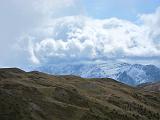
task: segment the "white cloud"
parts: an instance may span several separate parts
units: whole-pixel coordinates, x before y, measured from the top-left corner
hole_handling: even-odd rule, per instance
[[[23,34],[33,30],[33,29],[46,23],[48,19],[71,15],[75,15],[80,14],[80,4],[77,4],[79,0],[1,0],[0,3],[0,59],[0,64],[3,66],[11,66],[9,67],[25,65],[29,64],[28,59],[28,54],[30,54],[35,55],[30,51],[25,50],[32,47],[29,47],[24,49],[25,46],[26,48],[26,39],[22,42],[19,38],[23,37]],[[32,58],[34,58],[33,55]],[[18,49],[21,48],[23,49]]]
[[[76,9],[76,4],[77,6],[78,7],[77,3],[78,5],[78,0],[35,0],[33,3],[33,5],[35,9],[36,10],[46,16],[45,17],[47,16],[52,17],[59,17],[67,15],[72,15],[78,13],[79,13],[77,7]]]
[[[144,23],[144,28],[145,26],[147,30],[145,31],[147,32],[149,37],[154,40],[155,43],[158,43],[156,44],[158,49],[159,47],[160,49],[160,7],[158,7],[155,13],[151,14],[145,14],[140,16],[141,21]]]
[[[22,64],[23,65],[28,64],[28,56],[32,63],[37,64],[53,63],[60,62],[85,61],[89,61],[95,59],[107,59],[118,58],[122,59],[125,57],[160,57],[160,8],[157,9],[155,13],[141,15],[139,20],[141,20],[141,25],[136,24],[132,22],[116,18],[106,19],[101,20],[87,17],[83,15],[83,9],[78,0],[11,0],[2,0],[0,6],[0,43],[0,56],[1,58],[0,63],[3,65],[9,65],[13,63],[16,63],[16,65]],[[19,35],[24,40],[20,39],[17,44],[17,41]],[[13,47],[13,44],[16,44],[16,48],[18,45],[18,50]],[[24,33],[28,33],[27,37],[23,36]],[[12,63],[10,61],[12,58]]]
[[[81,5],[79,1],[80,0],[34,0],[36,1],[32,1],[32,4],[35,11],[41,14],[42,14],[45,19],[46,21],[46,19],[62,17],[66,16],[75,15],[81,14]]]
[[[160,57],[160,27],[160,12],[159,7],[156,12],[152,14],[146,14],[140,16],[140,20],[143,21],[141,25],[136,24],[129,21],[119,19],[115,18],[100,20],[87,17],[83,16],[77,16],[63,17],[55,19],[52,19],[32,33],[34,40],[32,45],[30,48],[32,52],[31,56],[35,57],[31,60],[34,62],[36,58],[41,64],[48,63],[53,63],[62,61],[63,62],[81,61],[81,60],[85,61],[89,61],[95,59],[99,59],[99,60],[103,59],[114,58],[121,59],[125,57]]]

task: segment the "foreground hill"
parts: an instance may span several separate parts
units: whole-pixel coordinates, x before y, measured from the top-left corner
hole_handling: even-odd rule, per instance
[[[106,61],[108,62],[100,63],[85,63],[67,64],[57,64],[59,65],[54,64],[48,65],[44,65],[40,67],[36,68],[37,70],[48,73],[56,75],[56,74],[60,75],[65,75],[67,74],[80,76],[84,78],[111,78],[119,81],[129,85],[136,85],[148,82],[155,82],[159,80],[160,78],[160,68],[157,67],[153,65],[147,65],[135,64],[121,63],[117,62],[117,63]]]
[[[38,72],[26,72],[16,68],[8,69],[0,69],[0,120],[160,120],[160,92],[146,91],[141,88],[134,88],[124,84],[111,79],[105,79],[101,78],[97,79],[86,79],[75,76],[55,76],[42,73]]]
[[[150,91],[155,92],[160,92],[160,81],[153,83],[146,83],[138,85],[138,88],[143,90],[144,92],[144,90],[147,91],[152,92]]]

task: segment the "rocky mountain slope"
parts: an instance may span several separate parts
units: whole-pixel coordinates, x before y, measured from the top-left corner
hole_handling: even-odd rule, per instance
[[[0,69],[0,120],[160,120],[160,93],[155,91],[147,91],[142,88],[136,87],[131,87],[122,83],[116,81],[112,79],[102,78],[97,79],[95,78],[85,79],[80,77],[74,76],[55,76],[42,73],[38,72],[26,72],[16,68]]]
[[[153,65],[145,65],[135,64],[119,63],[115,63],[107,62],[105,63],[94,63],[90,64],[88,63],[72,64],[68,64],[48,65],[42,66],[37,68],[37,70],[48,73],[58,75],[77,75],[86,78],[111,78],[127,84],[132,85],[136,85],[148,82],[155,82],[159,80],[160,78],[160,69],[157,67]]]

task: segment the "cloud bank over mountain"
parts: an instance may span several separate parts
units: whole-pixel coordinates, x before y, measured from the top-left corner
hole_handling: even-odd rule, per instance
[[[115,3],[118,1],[110,2],[105,0],[100,2],[94,1],[91,9],[90,6],[90,2],[83,0],[20,0],[2,0],[0,3],[0,55],[0,67],[8,67],[19,66],[17,67],[32,65],[40,65],[52,63],[67,62],[76,62],[97,60],[120,59],[128,59],[139,58],[143,60],[147,58],[148,60],[151,58],[155,60],[159,59],[160,55],[160,7],[154,13],[150,13],[154,9],[147,11],[151,14],[140,14],[136,22],[133,22],[133,20],[126,20],[124,13],[124,10],[120,11],[118,10],[123,8],[123,4],[117,4],[121,6],[119,7]],[[109,5],[113,6],[119,14],[119,19],[114,12],[110,11],[112,13],[105,18],[107,13],[104,14],[106,10],[112,10],[112,8],[108,8]],[[135,13],[141,13],[139,8],[136,4],[141,6],[143,2],[139,2],[135,0],[135,4],[130,3],[131,7],[138,11]],[[103,17],[95,12],[99,12],[99,9],[101,9]],[[130,10],[129,14],[133,10],[129,7],[125,8]],[[159,5],[150,5],[154,8]],[[150,6],[149,1],[145,4]],[[110,18],[108,16],[116,16]],[[108,9],[105,10],[106,6]],[[121,1],[117,3],[124,2]]]
[[[160,56],[160,8],[156,9],[155,13],[138,15],[140,16],[136,23],[129,21],[116,18],[104,19],[97,19],[88,17],[83,15],[62,17],[52,19],[48,19],[45,23],[30,33],[27,39],[29,42],[28,50],[30,54],[30,59],[33,63],[38,64],[45,64],[50,63],[80,61],[100,60],[113,59],[138,58],[159,58]]]

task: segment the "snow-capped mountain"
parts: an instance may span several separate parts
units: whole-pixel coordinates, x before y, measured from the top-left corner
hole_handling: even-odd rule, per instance
[[[80,63],[78,64],[59,64],[55,65],[55,64],[38,67],[37,70],[48,73],[57,75],[77,75],[86,78],[111,78],[127,84],[134,85],[140,84],[142,83],[159,81],[160,79],[160,69],[157,67],[153,65],[145,65],[137,64],[119,63]]]

